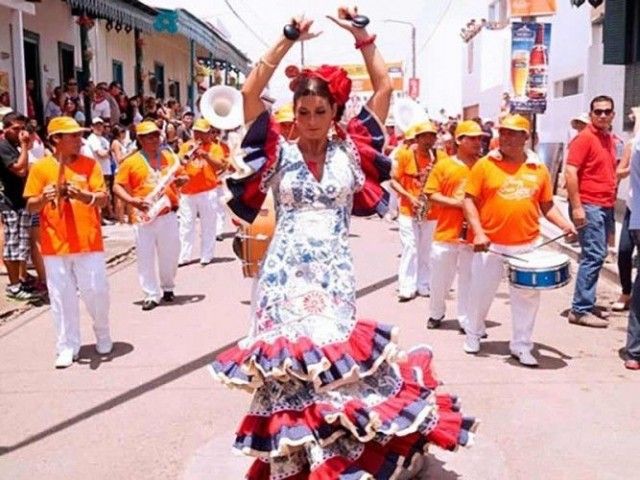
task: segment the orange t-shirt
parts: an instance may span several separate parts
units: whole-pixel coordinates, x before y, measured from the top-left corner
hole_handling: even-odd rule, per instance
[[[401,147],[397,152],[395,158],[396,162],[393,175],[393,178],[400,183],[407,192],[417,197],[421,194],[423,185],[420,179],[416,176],[419,172],[423,172],[430,167],[433,158],[428,154],[418,150],[414,147]],[[399,213],[408,216],[413,216],[413,206],[410,200],[401,194],[399,197]],[[437,150],[436,159],[438,160],[446,157],[445,153]],[[433,220],[436,218],[430,210],[425,217],[429,220]]]
[[[467,179],[471,170],[465,163],[455,157],[449,157],[438,161],[431,172],[424,190],[428,195],[439,193],[445,196],[460,199],[464,198]],[[432,202],[432,208],[437,218],[437,224],[434,233],[434,240],[442,242],[459,242],[464,216],[463,209]],[[466,241],[469,240],[470,229],[469,227]]]
[[[537,239],[540,233],[539,219],[540,215],[540,203],[552,201],[552,189],[549,172],[544,164],[530,161],[519,164],[514,164],[489,156],[485,156],[477,162],[471,170],[465,191],[476,199],[479,209],[481,224],[486,234],[492,242],[507,245],[517,245],[531,242]]]
[[[182,193],[187,194],[195,194],[210,190],[217,187],[220,183],[220,181],[213,166],[203,159],[196,159],[188,161],[184,168],[185,173],[189,176],[189,180],[181,189]],[[224,160],[228,155],[228,148],[225,149],[226,145],[218,143],[211,143],[207,149],[210,156],[217,160]],[[184,155],[193,145],[193,140],[182,145],[180,151],[180,155]]]
[[[172,166],[177,159],[164,152],[160,154],[161,167],[160,171],[151,167],[141,151],[125,159],[120,165],[116,173],[114,182],[122,186],[134,197],[144,198],[153,191],[157,182],[167,174],[167,170]],[[172,182],[167,188],[165,193],[170,201],[172,209],[177,209],[179,202],[179,191]],[[175,176],[178,176],[184,173],[181,166]],[[136,214],[136,219],[138,221],[137,210],[133,209]]]
[[[58,205],[47,203],[43,208],[40,213],[41,251],[43,255],[65,255],[78,253],[97,252],[104,250],[102,236],[100,210],[94,205],[89,205],[79,200],[73,199],[61,199]],[[67,183],[91,192],[105,192],[105,187],[103,175],[100,166],[95,160],[79,155],[76,160],[64,166],[64,178]],[[25,198],[41,195],[46,186],[58,184],[60,169],[60,164],[54,156],[46,156],[34,164],[29,172],[24,191]]]

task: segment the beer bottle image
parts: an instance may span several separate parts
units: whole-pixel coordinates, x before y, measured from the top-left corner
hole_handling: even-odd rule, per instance
[[[548,82],[548,55],[547,48],[544,43],[545,28],[545,24],[538,24],[537,27],[534,45],[529,56],[529,71],[527,89],[527,96],[532,99],[546,98]]]

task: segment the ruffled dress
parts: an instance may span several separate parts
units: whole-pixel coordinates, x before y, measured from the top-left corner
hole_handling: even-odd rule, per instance
[[[258,277],[251,333],[234,347],[220,354],[210,366],[215,377],[229,386],[242,388],[254,394],[250,409],[237,430],[233,449],[256,458],[246,477],[251,480],[343,479],[385,479],[410,478],[419,470],[430,443],[449,450],[470,444],[476,421],[461,414],[456,396],[436,393],[438,384],[431,372],[431,350],[423,345],[404,353],[397,347],[397,327],[355,317],[355,281],[349,243],[350,215],[370,215],[386,211],[387,193],[379,184],[389,178],[390,160],[381,154],[384,141],[382,126],[366,108],[347,125],[346,134],[329,141],[322,180],[318,180],[310,172],[296,144],[287,142],[279,134],[277,124],[265,112],[253,122],[243,142],[245,161],[253,170],[253,174],[241,180],[227,179],[232,198],[228,203],[237,216],[249,222],[255,218],[269,189],[273,190],[277,221],[275,232]]]

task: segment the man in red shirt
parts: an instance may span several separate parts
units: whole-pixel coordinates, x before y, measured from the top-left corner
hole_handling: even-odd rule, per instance
[[[607,238],[615,231],[614,208],[616,197],[616,166],[615,143],[610,130],[615,113],[613,99],[607,96],[597,96],[590,102],[590,124],[579,133],[570,144],[566,172],[566,182],[572,213],[572,219],[579,232],[581,255],[571,310],[568,318],[570,323],[589,327],[604,328],[608,327],[608,314],[596,307],[596,286],[599,274],[607,254]]]

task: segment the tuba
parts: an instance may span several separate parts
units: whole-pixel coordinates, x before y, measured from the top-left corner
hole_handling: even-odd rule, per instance
[[[217,85],[212,87],[205,91],[200,100],[200,110],[203,117],[214,127],[220,130],[234,130],[243,125],[244,121],[243,108],[243,100],[241,92],[233,87],[221,85]]]

